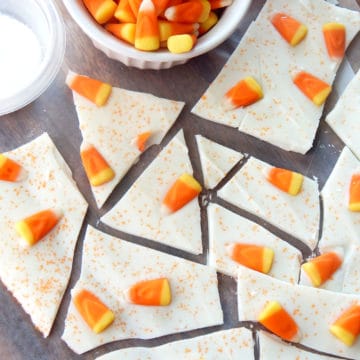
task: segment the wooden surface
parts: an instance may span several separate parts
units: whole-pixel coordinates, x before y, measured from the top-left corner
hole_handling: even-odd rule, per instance
[[[63,83],[68,69],[100,79],[122,88],[151,93],[158,96],[187,102],[185,108],[177,121],[164,140],[162,146],[166,144],[180,128],[184,128],[186,140],[190,150],[195,176],[202,180],[198,153],[193,135],[199,133],[222,144],[282,167],[290,166],[310,177],[317,176],[321,188],[333,168],[343,144],[322,119],[313,148],[306,156],[284,151],[227,127],[206,121],[191,114],[190,110],[220,70],[238,43],[250,23],[254,19],[264,3],[264,0],[254,0],[245,19],[232,36],[218,48],[185,64],[168,70],[154,71],[129,68],[118,62],[109,59],[102,53],[94,48],[91,42],[72,20],[60,0],[56,0],[64,19],[67,33],[67,46],[65,58],[61,70],[50,88],[37,100],[23,109],[12,114],[0,117],[0,152],[9,150],[32,140],[43,132],[47,131],[72,170],[74,178],[90,206],[85,222],[124,239],[202,263],[206,263],[206,255],[196,256],[123,233],[114,231],[97,222],[99,217],[111,208],[160,150],[161,146],[154,146],[146,152],[118,186],[101,211],[97,210],[83,170],[80,165],[79,150],[81,138],[71,92]],[[76,249],[72,276],[50,336],[45,340],[34,328],[29,318],[4,286],[0,282],[0,360],[37,359],[35,360],[64,359],[93,359],[97,356],[116,349],[131,346],[152,346],[175,340],[193,337],[212,331],[239,326],[237,319],[236,285],[234,280],[226,276],[219,275],[219,287],[224,314],[225,325],[146,341],[136,340],[121,341],[103,346],[80,356],[73,353],[60,338],[64,327],[64,320],[70,299],[70,290],[78,279],[80,272],[81,255],[85,226],[83,226]],[[360,68],[360,36],[356,37],[347,53],[354,72]],[[205,215],[205,208],[202,208],[204,254],[207,254],[207,221]],[[262,225],[296,245],[300,245],[296,240],[261,221]],[[333,93],[326,104],[324,114],[333,108],[338,94]],[[341,5],[354,8],[355,0],[342,0]],[[305,256],[308,251],[300,246]],[[241,215],[245,212],[235,210]],[[246,214],[252,220],[257,219]],[[214,200],[218,201],[213,191]]]

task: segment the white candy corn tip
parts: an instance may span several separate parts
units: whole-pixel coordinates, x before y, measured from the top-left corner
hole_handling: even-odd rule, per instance
[[[176,8],[172,6],[172,7],[167,8],[164,13],[164,17],[168,20],[171,21],[175,18]]]
[[[58,219],[60,220],[63,216],[64,214],[63,210],[59,208],[54,208],[56,209],[51,209],[57,218]]]
[[[85,142],[82,142],[81,146],[80,147],[80,152],[86,151],[87,150],[91,148],[92,146],[93,148],[93,145],[89,143]]]
[[[160,214],[164,216],[167,216],[171,214],[172,212],[166,205],[162,204],[160,210]]]
[[[79,75],[78,74],[70,70],[69,69],[67,76],[65,80],[65,83],[70,87],[75,77]]]
[[[132,302],[130,298],[130,289],[127,289],[123,291],[121,295],[121,299],[123,302],[131,304]]]
[[[152,1],[150,0],[142,0],[141,4],[139,8],[139,12],[144,11],[155,11],[155,7]]]
[[[224,111],[230,111],[236,109],[236,107],[228,97],[224,96],[221,103],[221,106]]]
[[[22,169],[21,167],[20,172],[17,177],[15,181],[16,182],[21,182],[25,180],[28,176],[28,175],[27,171],[23,168]]]

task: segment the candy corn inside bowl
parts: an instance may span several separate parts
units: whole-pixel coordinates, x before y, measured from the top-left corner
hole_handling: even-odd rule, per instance
[[[227,2],[231,4],[222,10],[218,18],[218,22],[206,33],[198,37],[195,45],[191,50],[183,53],[172,53],[166,48],[161,48],[155,51],[147,51],[139,50],[131,44],[117,38],[104,28],[107,25],[100,25],[89,12],[85,6],[83,0],[62,0],[71,16],[85,33],[93,42],[94,46],[101,50],[110,58],[120,61],[126,65],[144,69],[164,69],[185,63],[190,59],[205,53],[215,48],[228,38],[235,30],[245,15],[252,0],[228,0]],[[163,21],[163,13],[157,16],[157,20]],[[185,2],[191,0],[179,0],[178,3]],[[150,0],[144,0],[142,2],[147,2]],[[139,2],[141,8],[141,0]]]
[[[15,0],[0,0],[0,77],[1,81],[0,88],[0,115],[8,114],[25,106],[37,98],[45,91],[55,78],[62,63],[65,51],[65,29],[58,11],[53,1],[35,0],[26,0],[26,4]]]

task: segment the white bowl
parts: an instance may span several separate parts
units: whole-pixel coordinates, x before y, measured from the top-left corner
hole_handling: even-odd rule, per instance
[[[53,80],[58,72],[64,57],[65,47],[65,28],[53,1],[45,0],[26,0],[26,4],[17,0],[0,0],[0,14],[8,16],[26,25],[35,35],[39,43],[39,65],[29,79],[28,84],[21,84],[21,88],[7,97],[0,99],[0,115],[7,114],[25,106],[40,96],[46,90]],[[24,54],[24,61],[26,61],[26,54]]]
[[[189,52],[181,54],[172,54],[166,49],[159,50],[154,52],[146,52],[140,51],[128,44],[116,38],[108,32],[92,18],[83,4],[82,0],[62,0],[71,16],[92,41],[95,47],[104,52],[110,58],[120,61],[126,65],[144,69],[166,69],[186,62],[190,59],[205,53],[213,49],[223,42],[233,33],[245,14],[252,0],[234,0],[231,6],[225,9],[218,22],[209,32],[200,37],[195,47]]]

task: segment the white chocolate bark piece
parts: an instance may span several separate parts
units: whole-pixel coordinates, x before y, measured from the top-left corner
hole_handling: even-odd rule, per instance
[[[72,295],[82,289],[86,289],[99,296],[115,314],[115,319],[113,324],[100,334],[95,334],[85,323],[71,301],[65,323],[65,328],[62,338],[72,350],[79,354],[106,343],[121,339],[134,338],[148,339],[210,326],[223,324],[223,317],[217,285],[217,276],[215,271],[209,267],[124,241],[101,232],[89,226],[85,237],[81,272],[80,277],[72,291]],[[139,281],[153,279],[163,277],[169,279],[172,295],[172,303],[168,306],[145,306],[130,304],[124,298],[124,291]]]
[[[335,107],[326,117],[326,121],[347,146],[353,151],[356,156],[360,159],[360,106],[360,69],[347,87],[339,99]]]
[[[149,140],[151,144],[159,144],[175,121],[183,108],[184,103],[156,97],[150,94],[136,92],[113,87],[112,92],[107,102],[104,106],[99,107],[74,91],[73,95],[80,127],[84,143],[93,145],[103,156],[115,172],[115,177],[109,182],[99,186],[91,186],[94,197],[99,208],[103,205],[108,197],[133,164],[137,161],[141,153],[137,147],[136,140],[138,135],[149,131],[153,134]]]
[[[268,301],[278,301],[294,319],[298,326],[300,333],[300,338],[299,343],[313,349],[332,355],[357,359],[360,352],[360,338],[350,347],[347,346],[330,333],[329,326],[349,307],[355,303],[360,303],[360,295],[338,293],[306,286],[299,285],[295,285],[275,279],[244,267],[239,270],[238,283],[238,309],[239,321],[257,321],[258,316]]]
[[[237,272],[241,265],[231,259],[229,252],[229,246],[236,243],[242,243],[270,247],[274,252],[274,258],[272,266],[268,275],[272,276],[280,280],[289,282],[294,284],[298,282],[300,267],[301,254],[299,250],[274,235],[261,226],[242,217],[216,204],[210,204],[207,209],[208,214],[209,234],[209,250],[208,265],[215,267],[217,271],[233,277],[237,277]]]
[[[237,163],[243,158],[242,154],[236,151],[212,141],[200,135],[195,135],[199,151],[200,158],[205,188],[211,189],[218,185],[218,184],[235,165]]]
[[[320,210],[318,186],[317,181],[304,177],[302,188],[299,194],[295,196],[290,195],[282,191],[267,181],[266,175],[272,166],[255,158],[250,158],[245,164],[223,188],[219,190],[218,195],[227,201],[245,210],[262,218],[277,227],[302,241],[312,249],[314,249],[317,243]]]
[[[319,242],[319,249],[321,253],[329,251],[335,251],[342,252],[344,260],[342,265],[330,279],[322,285],[323,288],[335,291],[343,291],[349,293],[360,293],[360,265],[358,265],[358,256],[360,253],[360,213],[348,211],[348,201],[350,180],[353,174],[360,172],[360,162],[346,146],[340,155],[336,164],[321,192],[323,203],[323,223],[322,236]],[[305,275],[300,278],[302,283],[307,284]]]
[[[34,325],[45,337],[49,335],[69,279],[71,272],[75,245],[87,208],[87,204],[78,190],[72,178],[70,170],[48,135],[45,133],[34,140],[5,154],[23,166],[28,176],[20,182],[13,183],[0,181],[0,227],[2,232],[0,244],[0,279],[30,316]],[[15,223],[44,209],[61,209],[62,217],[54,229],[32,247],[24,247],[24,242],[15,230]]]
[[[162,201],[168,190],[177,179],[184,173],[192,174],[193,172],[182,130],[181,130],[160,153],[113,208],[101,218],[101,221],[116,229],[136,235],[196,254],[202,253],[202,248],[200,218],[200,210],[198,199],[194,199],[179,210],[171,214],[164,214],[161,209]]]
[[[250,360],[254,359],[254,343],[251,331],[245,328],[236,328],[215,332],[206,335],[184,340],[168,343],[161,346],[150,348],[146,348],[142,347],[125,349],[112,352],[99,357],[97,360],[154,360],[161,360],[165,359],[178,360],[188,360],[211,359],[222,360],[237,359]]]
[[[339,22],[346,25],[346,47],[360,29],[360,16],[358,12],[337,7],[321,0],[315,2],[310,0],[268,0],[254,23],[251,24],[242,40],[222,70],[200,99],[192,110],[194,114],[212,121],[239,128],[239,130],[286,150],[298,152],[304,154],[311,148],[324,106],[317,106],[304,96],[301,92],[293,83],[292,79],[296,73],[303,70],[311,73],[331,85],[341,60],[332,59],[328,56],[322,32],[323,24],[329,22]],[[224,96],[236,83],[247,76],[253,76],[262,87],[264,96],[261,100],[249,106],[229,111],[222,104]],[[305,24],[308,28],[308,34],[301,43],[293,47],[288,44],[279,34],[271,23],[271,16],[278,12],[285,12]]]
[[[303,350],[281,340],[277,337],[269,334],[263,331],[259,331],[258,334],[260,352],[259,353],[259,360],[282,360],[286,359],[307,360],[333,360],[336,358],[313,353]]]

